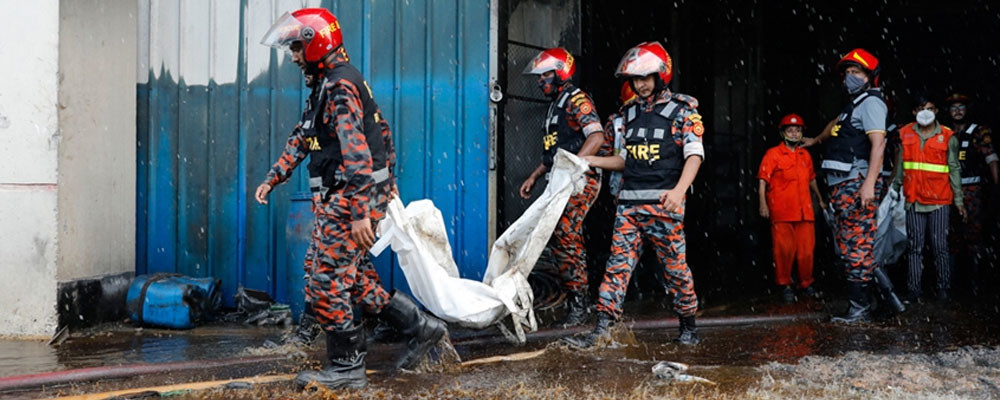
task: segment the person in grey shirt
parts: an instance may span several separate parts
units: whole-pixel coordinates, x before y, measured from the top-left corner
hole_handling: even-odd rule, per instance
[[[821,134],[815,138],[803,138],[803,147],[808,147],[825,142],[822,166],[830,191],[829,200],[834,212],[835,226],[835,244],[847,272],[849,305],[845,315],[832,318],[833,322],[854,323],[870,319],[869,284],[878,271],[874,256],[874,245],[876,230],[877,192],[881,192],[884,182],[880,175],[885,145],[887,110],[878,81],[880,69],[878,58],[861,48],[850,51],[838,62],[837,68],[844,80],[844,87],[852,99],[837,118],[830,122]],[[891,305],[899,312],[904,309],[893,294],[888,297]],[[885,296],[887,287],[891,287],[883,273],[879,280]]]

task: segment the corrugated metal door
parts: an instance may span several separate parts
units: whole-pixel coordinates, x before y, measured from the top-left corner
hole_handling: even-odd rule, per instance
[[[488,237],[488,155],[489,1],[439,0],[256,1],[140,0],[138,114],[138,186],[137,273],[178,272],[194,276],[214,276],[222,279],[225,299],[229,304],[238,285],[269,291],[283,302],[302,296],[287,277],[301,275],[301,265],[290,265],[285,232],[292,195],[308,189],[303,165],[290,183],[274,190],[270,206],[257,205],[252,193],[283,148],[286,138],[299,116],[306,93],[299,70],[285,56],[258,43],[270,24],[282,13],[308,5],[328,8],[341,20],[346,48],[354,64],[364,73],[394,133],[397,148],[399,185],[403,202],[430,197],[444,214],[456,259],[464,276],[479,279],[486,267]],[[398,270],[386,256],[377,265],[386,287],[406,287]]]

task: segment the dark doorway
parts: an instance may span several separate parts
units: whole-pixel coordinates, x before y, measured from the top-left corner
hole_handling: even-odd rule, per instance
[[[750,2],[732,0],[644,2],[502,0],[508,21],[506,37],[541,47],[562,45],[578,56],[578,86],[591,93],[603,118],[617,109],[620,83],[612,73],[624,51],[642,41],[659,40],[669,50],[675,64],[671,89],[697,97],[707,130],[705,141],[707,155],[688,201],[686,224],[689,261],[695,274],[698,293],[703,299],[762,294],[773,287],[769,223],[757,215],[756,171],[764,151],[780,142],[775,125],[782,115],[793,112],[802,115],[807,122],[806,136],[813,136],[838,114],[846,99],[834,67],[840,56],[855,47],[863,47],[879,57],[882,67],[881,81],[891,103],[890,112],[896,123],[912,122],[911,105],[918,93],[940,100],[957,90],[975,99],[970,116],[981,124],[997,125],[1000,53],[1000,8],[985,1],[970,0],[945,3],[922,0],[877,2],[863,1],[814,2],[808,1]],[[521,180],[537,163],[538,147],[532,107],[514,104],[508,95],[504,117],[507,125],[501,136],[504,160],[500,231],[527,205],[515,195]],[[610,224],[614,214],[613,201],[604,192],[588,217],[587,232],[592,276],[601,276],[610,243]],[[834,263],[829,231],[817,221],[816,283],[829,291],[842,291],[843,271]],[[563,10],[550,15],[552,22],[569,20],[551,17],[561,12],[578,15],[578,24],[548,25],[535,14],[526,26],[527,14],[510,14],[519,8]],[[540,99],[532,80],[522,77],[519,69],[507,71],[505,88],[511,94],[519,84],[529,95]],[[996,248],[996,209],[989,212],[987,245]],[[523,61],[510,40],[500,58],[510,65]],[[640,272],[635,276],[647,290],[660,290],[656,280]],[[545,28],[560,34],[532,41],[534,33]],[[528,171],[518,176],[513,165],[522,165]],[[818,162],[818,149],[813,149],[813,159]]]

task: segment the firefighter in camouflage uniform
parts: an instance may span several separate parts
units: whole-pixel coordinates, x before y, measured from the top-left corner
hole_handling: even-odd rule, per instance
[[[395,150],[391,131],[387,122],[382,118],[380,109],[375,114],[382,133],[383,144],[385,148],[387,167],[384,172],[376,172],[372,175],[386,178],[380,181],[376,178],[374,206],[371,210],[372,220],[375,227],[385,216],[389,201],[398,194],[393,173],[395,164]],[[284,337],[284,342],[293,346],[306,347],[310,346],[322,330],[318,323],[311,307],[305,307],[299,321],[294,330]],[[318,224],[313,229],[312,236],[313,240],[307,250],[304,262],[305,280],[308,281],[316,255],[316,243],[320,235]],[[359,270],[375,283],[381,284],[381,280],[376,271],[369,253],[364,252]],[[394,337],[395,332],[380,319],[374,333],[377,341],[386,341]],[[311,300],[309,291],[305,291],[305,304],[310,304]],[[314,79],[308,76],[306,80],[311,83]]]
[[[543,151],[542,162],[521,185],[519,194],[527,200],[536,181],[551,169],[557,149],[563,149],[582,157],[595,154],[603,145],[604,135],[599,116],[589,95],[574,85],[572,79],[576,69],[576,63],[572,55],[562,47],[541,51],[527,66],[523,73],[538,75],[538,84],[544,95],[552,99],[544,122]],[[587,183],[584,189],[570,198],[547,245],[539,259],[539,265],[552,264],[559,271],[564,287],[568,294],[566,315],[560,325],[566,327],[579,325],[585,322],[590,313],[586,253],[583,231],[583,223],[601,188],[601,170],[591,168],[585,175]]]
[[[664,278],[673,297],[673,308],[680,318],[680,335],[674,340],[682,344],[693,345],[699,343],[695,320],[698,303],[691,271],[686,261],[686,246],[683,225],[686,193],[693,181],[704,157],[702,138],[704,131],[701,115],[697,111],[697,99],[687,95],[672,93],[667,87],[672,75],[672,60],[659,42],[645,42],[627,51],[616,71],[616,75],[629,79],[638,98],[622,108],[625,149],[620,156],[587,158],[594,166],[623,171],[623,182],[617,197],[618,202],[611,250],[597,304],[598,320],[593,332],[564,339],[567,344],[580,348],[592,347],[600,338],[607,336],[612,325],[621,319],[623,302],[631,275],[644,249],[648,246],[653,249],[664,269]]]
[[[849,52],[835,65],[843,80],[843,85],[851,99],[841,114],[829,124],[817,138],[803,138],[803,148],[826,141],[821,167],[826,176],[827,184],[830,189],[829,201],[834,211],[835,225],[835,246],[847,272],[848,308],[844,315],[836,316],[831,321],[849,324],[869,320],[871,315],[869,292],[873,278],[893,309],[901,313],[905,308],[894,293],[887,276],[875,261],[874,248],[876,229],[876,212],[879,200],[876,195],[884,190],[885,180],[881,175],[884,156],[888,108],[879,85],[880,61],[867,51],[859,48]]]
[[[963,256],[968,260],[971,289],[974,296],[979,295],[979,269],[986,255],[983,240],[983,225],[985,216],[982,207],[985,195],[984,189],[990,185],[997,185],[1000,180],[999,159],[993,148],[990,128],[976,123],[972,123],[967,119],[968,109],[971,102],[966,95],[955,93],[944,100],[952,122],[951,127],[954,131],[959,143],[959,159],[961,166],[961,181],[965,208],[967,216],[963,220],[953,213],[951,221],[951,251],[957,255]]]
[[[407,352],[397,366],[410,370],[447,332],[444,323],[423,313],[413,301],[401,293],[389,293],[363,269],[366,262],[365,254],[375,241],[371,220],[380,217],[372,198],[387,196],[393,189],[391,169],[395,152],[386,138],[390,133],[366,82],[358,70],[349,63],[338,21],[328,10],[317,8],[307,8],[284,14],[272,26],[262,39],[262,44],[288,51],[292,59],[303,71],[311,90],[302,118],[289,137],[283,153],[255,192],[256,201],[265,204],[272,187],[288,180],[295,168],[308,156],[309,183],[313,194],[313,211],[316,216],[312,247],[305,267],[307,272],[306,297],[313,315],[326,334],[326,354],[330,364],[320,371],[305,370],[295,378],[300,387],[315,382],[330,388],[362,387],[367,384],[365,369],[366,345],[360,316],[353,311],[355,305],[387,322],[407,338]]]

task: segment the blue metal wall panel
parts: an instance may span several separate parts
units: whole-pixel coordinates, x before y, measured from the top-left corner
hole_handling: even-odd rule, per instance
[[[138,180],[137,273],[172,272],[221,278],[227,305],[239,285],[265,290],[286,303],[301,295],[300,255],[290,254],[285,232],[293,193],[308,190],[306,169],[302,165],[289,183],[273,190],[268,207],[256,204],[252,193],[283,149],[289,132],[299,117],[306,93],[299,70],[281,54],[257,44],[266,26],[257,26],[301,5],[297,0],[240,0],[238,38],[224,36],[217,25],[227,17],[217,15],[215,4],[210,18],[194,11],[204,5],[181,0],[179,7],[167,1],[143,0],[151,3],[150,21],[156,29],[145,29],[151,47],[174,39],[182,43],[203,40],[213,42],[203,66],[212,78],[207,82],[193,82],[185,78],[200,66],[189,45],[158,53],[159,60],[150,60],[150,81],[138,87]],[[404,202],[432,198],[443,213],[455,256],[463,276],[481,278],[487,259],[488,46],[489,2],[454,0],[325,0],[318,2],[340,18],[346,47],[354,63],[368,78],[375,98],[394,131],[400,192]],[[375,263],[386,286],[408,290],[393,256],[381,256]],[[235,82],[214,80],[222,63],[212,61],[219,46],[238,46],[232,65]],[[207,24],[212,29],[190,28],[192,24]]]
[[[488,206],[489,202],[489,137],[488,132],[479,131],[489,126],[489,109],[487,100],[489,95],[489,34],[490,16],[489,7],[479,3],[457,0],[459,31],[456,38],[458,72],[460,77],[456,106],[459,110],[456,129],[460,139],[456,151],[461,157],[458,180],[459,202],[456,213],[461,234],[454,236],[456,248],[460,249],[456,257],[460,265],[467,266],[461,270],[464,277],[479,280],[484,274],[489,254],[488,241],[483,238],[486,234],[485,227],[489,226]],[[483,266],[477,269],[470,266]]]

